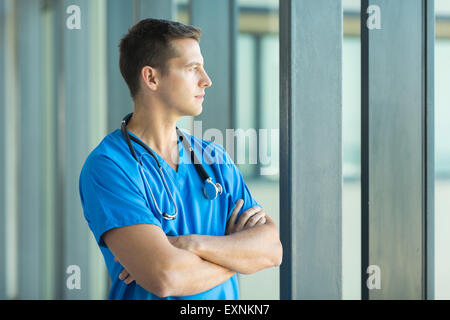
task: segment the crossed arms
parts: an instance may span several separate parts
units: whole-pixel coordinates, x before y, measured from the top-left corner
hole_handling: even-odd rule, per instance
[[[229,219],[225,236],[187,235],[175,237],[167,237],[159,227],[149,224],[132,225],[109,230],[103,236],[103,240],[124,269],[120,275],[120,280],[124,279],[127,284],[135,281],[145,289],[161,297],[172,296],[182,296],[196,294],[210,289],[227,280],[237,272],[245,274],[253,273],[266,268],[280,265],[282,258],[282,246],[280,241],[277,227],[271,218],[260,207],[253,207],[243,212],[238,222],[236,218],[243,202],[239,200]]]

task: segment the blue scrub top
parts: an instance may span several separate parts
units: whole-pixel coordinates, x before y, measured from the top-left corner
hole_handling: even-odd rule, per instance
[[[170,221],[166,220],[158,213],[142,174],[145,174],[160,211],[166,211],[170,214],[174,212],[174,207],[169,195],[165,189],[159,170],[154,159],[143,147],[132,141],[137,157],[143,161],[143,171],[139,170],[139,165],[133,157],[121,131],[118,129],[105,137],[102,141],[89,155],[85,162],[80,175],[79,186],[80,196],[85,218],[102,252],[112,283],[108,299],[128,299],[151,300],[161,298],[144,289],[134,281],[127,285],[117,277],[124,268],[119,263],[114,261],[114,257],[103,241],[102,234],[113,228],[139,224],[153,224],[158,226],[169,236],[195,234],[225,236],[226,224],[237,200],[244,199],[244,204],[239,214],[258,203],[254,200],[239,171],[223,147],[217,144],[197,138],[183,131],[209,176],[223,186],[223,193],[213,200],[204,198],[202,189],[204,184],[191,161],[189,151],[185,150],[182,143],[178,141],[179,157],[178,171],[176,171],[154,151],[162,167],[165,179],[178,208],[177,219]],[[204,292],[195,295],[178,297],[168,297],[164,299],[239,299],[237,274],[221,284]],[[137,138],[133,133],[129,133]]]

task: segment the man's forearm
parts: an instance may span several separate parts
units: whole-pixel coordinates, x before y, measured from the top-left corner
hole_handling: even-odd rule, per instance
[[[220,265],[204,260],[197,255],[186,250],[175,248],[178,250],[177,259],[170,264],[170,266],[166,272],[166,278],[169,285],[165,296],[182,296],[191,295],[203,292],[212,288],[224,282],[236,273],[235,272]]]
[[[269,267],[280,265],[282,257],[282,247],[279,239],[277,227],[269,217],[268,223],[261,225],[225,236],[215,236],[193,235],[192,242],[194,243],[190,249],[201,258],[235,271],[240,273],[247,274],[253,273]]]

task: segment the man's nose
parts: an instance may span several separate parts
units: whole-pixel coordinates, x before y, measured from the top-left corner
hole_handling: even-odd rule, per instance
[[[206,72],[207,71],[203,71],[203,76],[201,82],[201,87],[202,87],[206,88],[211,86],[212,85],[212,81],[211,80]]]

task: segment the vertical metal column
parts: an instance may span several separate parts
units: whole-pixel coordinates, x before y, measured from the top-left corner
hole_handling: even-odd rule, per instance
[[[43,292],[40,299],[52,299],[56,298],[56,290],[58,283],[58,279],[56,276],[57,265],[56,217],[58,216],[55,205],[56,193],[56,180],[57,172],[55,169],[57,151],[56,150],[56,109],[57,101],[55,97],[57,78],[55,77],[57,66],[57,60],[56,56],[59,55],[59,51],[55,50],[55,29],[55,17],[57,13],[55,9],[55,2],[41,2],[41,39],[41,66],[40,83],[42,83],[41,90],[41,114],[40,119],[42,128],[41,133],[41,146],[40,155],[42,163],[41,170],[42,219],[41,224],[42,240],[42,250],[40,253],[43,261],[42,266]]]
[[[0,299],[15,299],[18,293],[17,250],[17,168],[18,141],[17,132],[18,103],[17,97],[16,42],[15,32],[16,18],[16,4],[11,0],[0,0],[0,125],[1,130],[0,135],[0,238]]]
[[[41,80],[42,68],[40,6],[39,1],[18,0],[17,4],[18,58],[18,79],[20,94],[19,108],[20,112],[19,167],[19,247],[19,298],[24,299],[38,299],[42,297],[43,291],[43,238],[42,183],[42,159],[41,154],[42,146],[42,91],[43,85]]]
[[[0,238],[0,299],[5,300],[7,297],[6,289],[7,273],[6,263],[7,259],[6,254],[7,249],[6,226],[7,221],[6,198],[6,190],[7,186],[6,175],[6,161],[5,157],[6,153],[6,133],[4,129],[0,133]],[[5,0],[0,0],[0,122],[0,128],[4,128],[6,111],[6,103],[5,98],[6,92],[5,88],[6,84],[6,49],[6,39],[7,35],[6,30],[6,17],[8,13]]]
[[[433,221],[433,136],[433,59],[434,45],[433,30],[434,18],[433,1],[421,0],[376,1],[364,0],[361,5],[362,85],[362,178],[362,299],[423,299],[427,297],[427,224]],[[367,287],[367,267],[374,264],[380,269],[381,289]],[[381,29],[370,29],[366,26],[368,19],[381,19]]]
[[[89,115],[91,106],[89,102],[91,93],[90,80],[90,57],[89,52],[90,36],[93,31],[90,22],[91,15],[89,1],[85,0],[71,1],[65,0],[63,6],[64,17],[69,18],[66,10],[71,4],[80,7],[81,17],[81,29],[68,29],[64,23],[63,41],[64,85],[64,123],[62,127],[64,149],[62,153],[64,160],[64,185],[63,196],[64,200],[63,223],[63,262],[64,278],[70,277],[65,271],[71,265],[77,265],[80,271],[81,289],[69,289],[63,281],[63,299],[89,299],[89,283],[91,279],[89,272],[89,255],[86,249],[89,248],[89,241],[92,236],[83,217],[78,191],[78,179],[83,163],[87,156],[90,147],[89,138],[89,128],[92,120]]]
[[[52,2],[54,13],[53,22],[56,27],[54,29],[54,46],[53,50],[54,62],[54,71],[53,76],[55,79],[55,90],[54,95],[55,107],[54,124],[56,133],[54,137],[55,167],[55,193],[54,200],[55,198],[54,236],[56,240],[54,246],[55,263],[54,268],[54,295],[56,299],[64,299],[64,294],[65,282],[67,275],[64,267],[65,263],[64,258],[65,253],[64,224],[64,206],[65,202],[64,195],[65,183],[64,179],[65,161],[65,143],[64,118],[65,112],[64,108],[65,104],[64,61],[64,35],[66,27],[66,21],[67,17],[65,4],[61,1]]]
[[[106,8],[104,0],[91,1],[87,0],[65,0],[63,6],[64,12],[71,5],[79,6],[81,14],[81,29],[69,29],[64,25],[63,41],[64,55],[64,119],[63,131],[64,137],[64,214],[63,231],[64,243],[64,272],[72,265],[79,266],[81,273],[81,289],[69,289],[64,281],[63,297],[67,299],[103,299],[106,286],[104,272],[106,271],[103,258],[84,218],[78,191],[79,176],[84,162],[89,152],[99,143],[106,132],[106,72],[103,58],[106,54],[106,32],[105,28],[106,20]],[[71,275],[65,273],[66,279]]]
[[[225,138],[226,128],[233,128],[233,116],[236,103],[235,73],[236,64],[235,60],[236,56],[237,26],[237,8],[235,0],[218,1],[202,0],[191,0],[191,24],[202,29],[202,36],[200,44],[204,61],[205,69],[212,81],[212,86],[206,90],[206,94],[202,113],[194,120],[201,120],[203,130],[210,128],[214,128],[220,130]]]
[[[111,132],[118,128],[124,115],[132,111],[133,107],[133,102],[131,98],[129,90],[120,72],[119,65],[119,44],[121,39],[128,31],[134,23],[134,10],[133,1],[113,0],[108,0],[106,4],[107,6],[107,58],[107,62],[108,66],[107,71],[108,93],[107,97],[108,117],[108,131]]]
[[[342,108],[342,63],[343,17],[341,0],[287,0],[280,2],[280,218],[281,238],[284,249],[283,262],[280,269],[280,299],[341,299],[342,295]]]
[[[425,224],[426,236],[426,255],[423,262],[426,263],[426,281],[427,285],[426,292],[426,299],[435,300],[435,225],[434,210],[435,188],[435,168],[434,143],[435,139],[434,134],[435,130],[434,119],[434,71],[435,65],[434,61],[435,49],[435,13],[434,0],[424,2],[425,15],[424,13],[424,34],[426,47],[422,49],[425,51],[424,58],[424,64],[426,69],[425,90],[426,107],[423,113],[426,122],[424,151],[423,157],[426,163],[424,173],[424,177],[426,181],[425,190],[426,194],[425,199],[426,220]]]
[[[149,18],[173,20],[175,16],[175,0],[138,0],[138,20]]]

